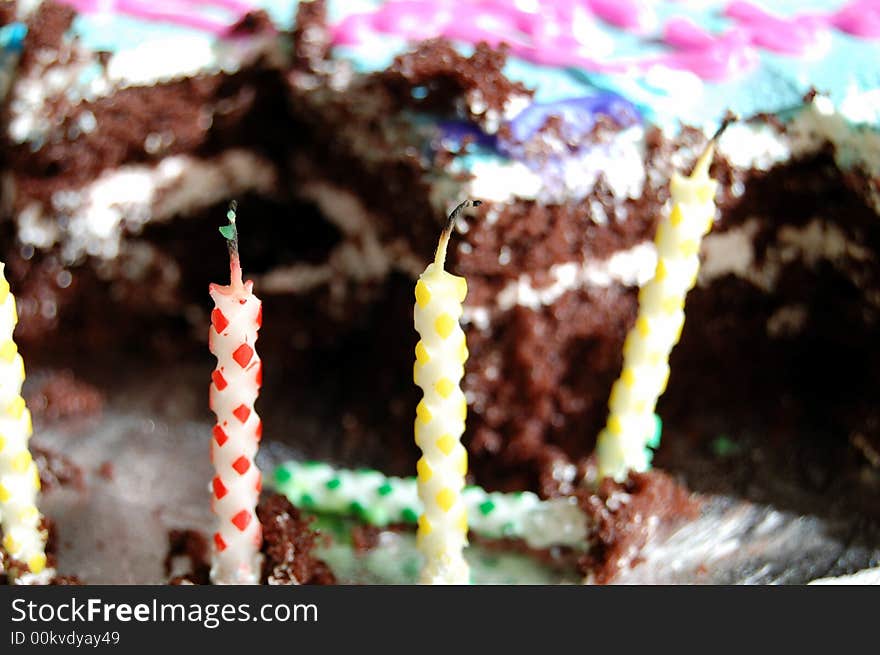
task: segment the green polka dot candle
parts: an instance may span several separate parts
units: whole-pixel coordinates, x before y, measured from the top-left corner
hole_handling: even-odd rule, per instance
[[[467,454],[459,439],[464,431],[467,406],[460,384],[468,354],[464,332],[459,323],[467,290],[466,279],[448,273],[444,268],[448,240],[456,218],[463,208],[477,204],[467,200],[453,211],[441,236],[434,260],[421,275],[415,287],[414,323],[420,338],[415,350],[414,381],[423,390],[423,397],[417,407],[415,423],[415,441],[423,453],[417,464],[418,494],[424,507],[418,523],[417,543],[426,560],[421,579],[424,584],[466,584],[469,579],[468,566],[463,556],[463,549],[467,542],[467,512],[461,496],[467,470]]]
[[[372,525],[382,527],[392,524],[416,524],[422,511],[415,478],[390,477],[373,470],[341,470],[325,463],[289,461],[276,468],[272,482],[273,489],[287,496],[295,506],[319,513],[352,516]],[[543,548],[556,545],[583,546],[586,540],[587,520],[572,498],[564,498],[542,501],[534,492],[490,493],[479,487],[467,485],[461,493],[471,530],[484,537],[521,539],[534,548]]]

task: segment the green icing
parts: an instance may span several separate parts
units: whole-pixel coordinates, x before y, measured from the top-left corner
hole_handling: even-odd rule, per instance
[[[417,495],[417,480],[413,478],[388,478],[373,470],[362,472],[338,470],[326,464],[288,462],[276,468],[273,483],[296,505],[307,511],[334,514],[347,514],[367,523],[381,527],[396,522],[417,524],[421,511]],[[554,515],[560,512],[566,521],[572,520],[565,508],[549,505],[542,507],[536,495],[526,492],[504,494],[488,493],[479,487],[468,486],[462,498],[468,507],[471,531],[491,537],[521,537],[531,529],[524,519],[531,511],[548,512]]]
[[[658,414],[654,414],[654,422],[655,426],[653,434],[647,441],[647,446],[654,449],[658,448],[660,444],[663,427],[662,421]]]
[[[286,467],[282,465],[276,468],[274,474],[275,481],[279,484],[283,484],[289,482],[292,478],[292,472]]]
[[[231,241],[235,236],[236,230],[234,225],[226,225],[224,226],[220,226],[219,230],[222,236],[226,239]]]
[[[711,447],[714,454],[719,457],[728,457],[736,454],[739,450],[739,446],[726,435],[720,435],[712,442]]]

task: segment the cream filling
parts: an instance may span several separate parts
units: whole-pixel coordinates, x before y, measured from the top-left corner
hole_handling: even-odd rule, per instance
[[[36,202],[26,205],[18,215],[19,237],[23,244],[44,249],[60,243],[64,260],[74,262],[86,255],[111,260],[119,255],[124,234],[138,231],[148,222],[166,220],[178,214],[188,214],[234,195],[253,190],[265,194],[271,193],[277,186],[276,169],[269,161],[247,150],[233,149],[207,160],[184,155],[168,157],[153,165],[131,164],[106,171],[85,187],[54,192],[49,207]]]
[[[869,127],[880,114],[880,94],[873,91],[850,95],[837,109],[829,98],[818,95],[788,123],[783,133],[770,125],[745,122],[732,124],[719,139],[718,151],[736,167],[767,170],[788,160],[816,153],[826,142],[833,144],[835,161],[841,169],[860,168],[875,176],[880,174],[880,133]],[[867,200],[876,211],[880,212],[880,196],[872,189]]]
[[[831,224],[817,217],[801,227],[783,226],[778,230],[774,242],[770,244],[761,265],[755,264],[754,239],[760,224],[757,218],[751,218],[740,226],[722,233],[711,233],[704,238],[703,249],[704,261],[700,271],[699,284],[704,285],[721,276],[732,274],[748,281],[766,293],[773,290],[784,267],[796,261],[801,261],[812,267],[822,260],[835,263],[847,260],[862,262],[871,260],[875,257],[869,249],[850,239],[837,225]]]
[[[801,261],[810,267],[821,261],[842,262],[848,260],[862,262],[874,259],[871,251],[850,239],[839,227],[817,217],[802,227],[782,226],[760,266],[755,263],[754,239],[761,225],[756,217],[726,232],[711,233],[704,238],[702,246],[702,263],[699,274],[699,285],[706,286],[714,280],[729,274],[744,279],[765,292],[773,291],[783,268],[796,261]],[[531,275],[523,274],[500,290],[493,306],[466,306],[462,320],[484,330],[491,326],[491,313],[521,307],[536,310],[554,304],[564,293],[590,287],[607,287],[615,284],[640,287],[652,277],[656,266],[656,251],[653,242],[644,242],[627,250],[621,251],[604,260],[558,264],[551,267],[548,272],[551,283],[537,288]],[[774,318],[767,329],[779,335],[800,327],[805,319],[804,308],[792,305],[788,311]]]
[[[515,280],[509,283],[497,293],[495,306],[465,306],[462,320],[484,330],[490,326],[492,311],[507,311],[515,307],[525,307],[534,311],[553,304],[565,293],[589,287],[608,287],[614,284],[626,286],[641,286],[653,276],[657,261],[656,250],[653,242],[643,242],[629,249],[617,252],[605,259],[582,262],[569,262],[553,265],[548,272],[550,284],[536,288],[532,275],[522,274]]]

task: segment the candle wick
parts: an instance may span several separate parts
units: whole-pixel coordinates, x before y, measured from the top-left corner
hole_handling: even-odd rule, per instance
[[[718,140],[725,130],[733,123],[739,120],[738,116],[732,112],[728,111],[718,128],[708,142],[704,150],[695,164],[691,177],[693,178],[708,177],[708,173],[712,160],[714,154],[714,150]]]
[[[709,142],[715,143],[723,133],[731,124],[740,120],[740,117],[735,113],[728,110],[723,118],[721,123],[716,131],[711,138]]]
[[[441,235],[435,255],[435,263],[442,268],[445,262],[448,242],[454,227],[459,216],[463,210],[469,207],[477,207],[481,205],[482,201],[468,199],[459,204],[449,215]]]
[[[232,200],[229,204],[227,215],[228,224],[219,228],[220,233],[226,238],[229,252],[231,283],[234,287],[242,287],[242,275],[240,263],[238,233],[236,220],[237,214],[237,200]]]

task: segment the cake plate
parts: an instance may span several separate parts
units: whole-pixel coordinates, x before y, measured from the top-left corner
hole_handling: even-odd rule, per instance
[[[206,404],[209,361],[100,370],[75,366],[76,374],[101,387],[106,397],[101,414],[37,424],[33,444],[69,458],[82,472],[81,483],[56,484],[45,490],[41,507],[59,526],[59,570],[95,584],[161,584],[168,579],[163,567],[170,529],[189,528],[211,533],[208,484],[212,474],[208,454],[212,422]],[[834,472],[806,471],[821,482],[818,486],[804,483],[803,476],[779,467],[761,446],[719,448],[717,439],[712,450],[687,446],[691,441],[666,433],[658,462],[684,479],[704,500],[699,518],[690,522],[658,526],[637,564],[617,577],[618,583],[747,583],[805,583],[816,579],[857,573],[880,563],[880,526],[869,511],[854,510],[845,495],[878,495],[877,474],[868,467],[838,490]],[[381,531],[376,548],[357,555],[351,544],[351,521],[320,516],[316,522],[325,536],[319,551],[344,583],[415,583],[420,564],[412,533]],[[467,552],[475,583],[568,584],[583,581],[571,564],[541,561],[527,555],[474,545]],[[267,428],[257,463],[266,472],[288,458],[315,457],[314,447],[303,453],[300,443],[314,444],[321,434],[321,424],[311,415],[292,416],[294,403],[273,402],[274,412],[258,407]],[[35,390],[50,373],[46,369],[33,371],[28,383]],[[877,573],[869,571],[854,579],[860,582],[877,581]],[[317,455],[333,458],[332,449]],[[297,440],[297,428],[306,436]]]

